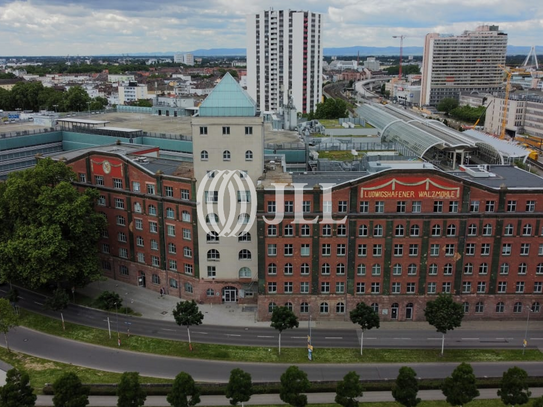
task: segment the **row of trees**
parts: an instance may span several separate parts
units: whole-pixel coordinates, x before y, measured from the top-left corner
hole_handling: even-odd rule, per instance
[[[347,102],[341,99],[328,98],[322,103],[318,103],[314,112],[313,111],[309,112],[306,116],[308,120],[319,119],[336,119],[349,117],[349,114]]]
[[[44,109],[57,112],[75,111],[102,110],[108,103],[107,99],[102,97],[91,98],[85,90],[80,86],[74,86],[65,91],[49,87],[44,87],[42,83],[37,81],[27,82],[22,81],[15,84],[11,91],[0,88],[0,110],[13,111],[17,109],[37,111]]]
[[[448,404],[452,406],[463,406],[480,395],[471,365],[462,362],[443,382],[441,388]],[[28,374],[15,368],[7,372],[6,383],[0,390],[0,406],[5,407],[35,407],[36,397],[30,384]],[[53,383],[53,405],[57,407],[86,407],[89,402],[90,387],[83,385],[80,379],[75,373],[70,372],[64,374]],[[311,385],[305,372],[296,366],[291,366],[281,375],[279,395],[282,401],[294,407],[305,407],[308,403],[306,392],[310,391]],[[531,395],[527,383],[527,373],[518,367],[514,367],[503,373],[497,394],[505,405],[522,405],[527,403]],[[190,374],[181,371],[175,378],[167,398],[168,403],[174,407],[193,407],[200,403],[201,391]],[[416,407],[422,400],[418,397],[419,383],[416,372],[412,368],[405,366],[400,368],[399,373],[392,388],[392,395],[397,402],[406,407]],[[118,407],[127,407],[144,406],[147,394],[140,382],[139,372],[124,372],[117,387]],[[248,402],[254,393],[251,374],[237,368],[231,371],[225,394],[232,406]],[[359,403],[358,399],[363,396],[364,388],[359,375],[352,371],[345,375],[343,379],[337,383],[335,402],[343,407],[357,407]],[[534,402],[533,407],[543,407],[543,396]]]
[[[472,107],[468,105],[464,106],[459,106],[458,100],[453,98],[445,98],[440,101],[436,107],[438,110],[458,120],[464,121],[470,123],[475,123],[480,117],[480,122],[484,122],[486,106]]]

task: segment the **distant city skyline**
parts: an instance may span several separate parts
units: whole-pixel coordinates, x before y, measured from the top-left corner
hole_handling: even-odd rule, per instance
[[[188,52],[199,49],[224,48],[246,48],[246,15],[271,8],[304,10],[323,14],[323,48],[359,46],[399,47],[399,40],[392,35],[405,35],[404,47],[423,46],[424,36],[431,32],[456,35],[482,24],[497,25],[509,36],[509,45],[518,46],[542,45],[543,11],[539,0],[520,0],[512,3],[502,0],[471,1],[467,0],[407,0],[400,3],[396,0],[370,0],[363,2],[352,0],[339,0],[332,2],[317,0],[303,0],[295,4],[282,0],[271,2],[248,0],[212,0],[205,2],[190,0],[163,0],[159,2],[111,0],[74,1],[52,0],[30,0],[24,1],[0,0],[0,56],[75,55],[97,55],[175,51]]]

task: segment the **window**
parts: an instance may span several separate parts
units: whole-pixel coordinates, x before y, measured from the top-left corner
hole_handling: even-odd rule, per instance
[[[200,155],[201,157],[201,161],[207,161],[209,158],[209,154],[207,150],[202,150]]]
[[[502,263],[500,266],[500,274],[503,275],[507,275],[509,272],[509,264],[507,263]]]
[[[324,275],[330,275],[330,265],[327,263],[323,263],[321,267],[321,274]]]
[[[330,283],[328,282],[321,282],[321,288],[320,290],[322,294],[326,294],[330,293]]]
[[[366,257],[367,255],[367,245],[365,244],[360,244],[359,243],[357,252],[359,257]]]
[[[311,201],[303,201],[302,204],[302,212],[305,213],[310,213],[311,211]]]
[[[187,211],[182,211],[182,221],[185,222],[190,222],[191,220],[191,214]]]
[[[470,293],[471,291],[471,282],[463,282],[462,285],[462,293]]]
[[[440,236],[441,234],[441,226],[437,224],[436,224],[432,226],[432,228],[431,235],[435,237],[436,236]]]
[[[430,256],[437,257],[435,256],[439,256],[439,251],[440,247],[439,244],[431,244],[430,247]]]
[[[251,242],[251,234],[248,232],[243,232],[245,233],[241,233],[238,237],[238,242]]]
[[[276,308],[276,304],[274,302],[270,302],[268,305],[268,309],[269,313],[272,313],[275,308]]]
[[[401,244],[395,244],[394,247],[394,256],[402,256],[403,254],[403,245]]]
[[[470,207],[469,211],[472,212],[479,212],[479,208],[480,202],[478,201],[471,201],[470,203]]]
[[[284,266],[283,271],[285,275],[293,275],[293,265],[290,263],[286,263]]]
[[[293,244],[285,244],[284,247],[284,255],[287,256],[292,256],[293,254]]]
[[[543,273],[543,263],[539,263],[536,267],[536,275],[542,275]]]
[[[152,239],[151,238],[150,243],[151,250],[158,250],[158,242],[156,240]]]
[[[392,295],[393,294],[400,294],[401,292],[401,283],[397,282],[393,282],[391,288]]]
[[[534,302],[531,307],[531,311],[535,313],[539,313],[540,311],[540,303],[538,302]]]
[[[284,228],[284,236],[293,236],[294,234],[294,229],[292,224],[286,224]]]
[[[250,251],[246,249],[242,249],[244,250],[240,250],[238,254],[238,260],[250,260],[252,256]]]
[[[383,235],[383,229],[382,225],[375,225],[373,231],[373,236],[376,237],[382,237]]]
[[[245,135],[252,135],[253,133],[253,127],[249,126],[246,126],[245,129]]]
[[[323,225],[322,230],[322,236],[331,236],[332,234],[332,230],[331,225]]]
[[[208,128],[206,127],[201,127],[199,129],[200,131],[200,135],[207,135],[208,133]]]
[[[520,263],[518,267],[518,274],[521,275],[525,275],[527,272],[527,264],[525,263]]]
[[[302,244],[301,246],[300,255],[304,257],[310,256],[310,244]]]
[[[364,264],[359,264],[357,267],[357,275],[360,276],[365,276],[366,274],[366,265]]]
[[[456,235],[456,225],[448,225],[447,228],[447,236],[451,237]]]
[[[219,198],[218,193],[220,191],[206,191],[204,192],[205,198],[205,203],[217,203]]]
[[[267,228],[267,235],[270,236],[276,236],[277,234],[277,229],[276,225],[268,225]]]
[[[144,241],[143,237],[139,236],[136,237],[136,242],[137,246],[142,247],[144,247]]]
[[[326,256],[330,256],[331,254],[331,244],[322,244],[321,249],[321,255]]]
[[[400,213],[405,213],[406,211],[406,202],[404,201],[398,201],[397,204],[397,212]]]
[[[404,236],[404,226],[402,225],[397,225],[395,228],[395,235],[396,237],[400,237]]]
[[[338,225],[337,228],[337,236],[346,236],[347,234],[347,227],[344,225]]]
[[[485,293],[486,291],[486,282],[478,282],[477,285],[477,293]]]
[[[343,314],[345,311],[345,304],[342,302],[340,302],[336,304],[336,313],[341,314]]]
[[[231,154],[229,150],[225,150],[223,153],[223,161],[230,161],[231,157]]]
[[[110,245],[106,243],[103,243],[102,246],[102,253],[109,254],[110,252]]]
[[[481,263],[479,266],[479,274],[486,275],[488,272],[488,263]]]
[[[345,264],[343,263],[338,263],[336,266],[336,275],[345,275]]]
[[[372,276],[377,276],[381,275],[381,265],[379,264],[374,264],[372,267]]]
[[[517,201],[513,200],[508,200],[507,202],[506,211],[509,212],[515,212],[516,210]]]
[[[212,249],[207,252],[207,260],[210,261],[219,261],[220,259],[220,255],[219,251],[215,249]]]
[[[216,266],[207,266],[207,277],[210,278],[215,278],[216,276]]]
[[[408,267],[408,275],[410,275],[412,276],[417,274],[417,265],[413,263],[410,263]]]
[[[301,236],[310,236],[311,234],[311,230],[309,226],[310,225],[302,225],[300,231]]]
[[[103,186],[104,184],[104,180],[103,176],[96,176],[94,177],[95,179],[95,183],[96,185],[100,185]]]
[[[300,285],[300,293],[304,294],[308,294],[309,292],[309,282],[301,282]]]
[[[427,290],[428,294],[436,294],[436,284],[435,282],[431,282],[427,284]]]
[[[328,303],[324,302],[320,304],[320,313],[323,314],[327,314],[329,311],[329,307]]]
[[[376,201],[375,204],[375,212],[378,213],[383,213],[384,211],[385,205],[384,201]]]
[[[174,219],[175,217],[174,210],[171,208],[166,208],[166,217],[169,219]]]
[[[247,150],[245,153],[245,161],[252,161],[253,159],[253,152],[251,150]]]
[[[285,207],[285,212],[288,213],[292,213],[294,210],[294,202],[292,201],[285,201],[284,205]]]
[[[169,270],[176,271],[177,271],[177,261],[175,260],[170,259],[168,263],[169,267]],[[192,268],[192,265],[188,265],[188,264],[184,266],[191,266]]]
[[[121,275],[125,275],[128,276],[129,274],[129,270],[127,266],[121,265],[119,267],[120,273]],[[111,266],[108,261],[109,267],[104,267],[104,269],[111,270]]]
[[[184,264],[184,270],[185,274],[189,274],[192,275],[193,273],[193,266],[190,264]]]
[[[270,263],[269,265],[268,263],[267,271],[268,275],[276,275],[277,273],[277,265],[274,263]]]
[[[276,293],[277,291],[277,283],[275,282],[268,282],[268,293]]]
[[[434,205],[433,210],[434,213],[439,213],[443,212],[443,201],[434,201]]]
[[[268,256],[276,256],[277,254],[277,245],[275,244],[268,244],[268,246],[267,250]]]
[[[522,243],[520,249],[520,255],[523,256],[528,256],[529,254],[530,248],[530,244],[528,243]]]
[[[393,275],[394,275],[398,276],[402,274],[402,265],[397,263],[393,267]]]
[[[406,293],[409,294],[414,294],[416,290],[416,283],[412,282],[408,282],[406,288]]]
[[[493,230],[493,228],[491,224],[485,224],[483,227],[483,236],[492,236]]]
[[[502,302],[498,302],[496,305],[496,313],[503,313],[505,309],[504,303]]]
[[[246,213],[243,213],[238,216],[238,224],[248,224],[250,219],[250,215]]]
[[[358,229],[358,236],[361,237],[367,237],[368,235],[368,229],[367,225],[360,225]]]
[[[483,313],[484,309],[484,303],[482,302],[477,302],[475,306],[475,313]]]
[[[535,211],[535,207],[536,201],[532,200],[528,200],[527,202],[526,200],[526,212],[533,212]]]
[[[465,250],[465,254],[468,256],[472,256],[475,255],[475,243],[467,243],[466,246]]]
[[[442,293],[450,293],[451,291],[451,283],[449,282],[445,282],[443,283],[442,284]]]
[[[514,233],[514,229],[513,224],[507,224],[504,229],[504,236],[512,236]]]
[[[469,310],[470,306],[468,302],[464,302],[463,305],[463,309],[464,313],[469,313]]]
[[[490,243],[484,243],[482,244],[481,245],[481,255],[490,255]]]
[[[445,247],[445,256],[454,256],[455,252],[455,244],[446,244]]]
[[[543,282],[534,282],[534,293],[542,293],[543,291]]]
[[[300,312],[303,313],[308,313],[309,311],[309,304],[305,302],[303,302],[302,304],[301,302],[300,308]]]
[[[165,196],[168,197],[172,197],[174,196],[174,192],[173,187],[170,186],[166,186],[165,189]]]
[[[124,199],[119,198],[115,198],[115,208],[118,209],[123,209],[125,208],[125,204]]]
[[[477,225],[472,223],[468,226],[467,231],[468,236],[476,236],[477,234]]]
[[[371,285],[371,294],[379,294],[380,292],[380,283],[378,282],[372,282]]]
[[[124,217],[119,215],[117,216],[116,217],[116,221],[117,225],[122,226],[126,226],[126,221]]]
[[[267,204],[267,212],[270,213],[275,213],[276,211],[276,202],[274,201],[268,201]]]
[[[506,293],[507,291],[507,282],[503,281],[499,281],[501,282],[498,282],[498,293]]]
[[[186,189],[181,189],[181,199],[188,200],[190,199],[190,191]]]
[[[421,201],[413,201],[412,204],[412,212],[415,213],[420,213],[421,211],[421,205],[422,207]]]
[[[284,282],[284,293],[292,293],[293,291],[293,283],[291,282]]]
[[[223,126],[222,129],[222,134],[225,135],[229,135],[230,133],[230,127],[228,126]]]
[[[365,283],[363,282],[357,282],[356,285],[356,294],[364,294],[365,292]]]
[[[525,236],[531,236],[532,234],[532,225],[530,224],[526,224],[523,226],[523,230],[522,235]]]
[[[516,302],[513,307],[513,312],[516,313],[521,313],[522,311],[522,303],[520,302]]]
[[[342,213],[346,213],[347,211],[347,201],[339,201],[338,204],[338,212]]]
[[[148,208],[148,214],[154,216],[158,215],[157,214],[157,210],[156,206],[152,205],[149,205]]]
[[[106,197],[104,195],[100,195],[97,201],[97,205],[102,206],[106,206]]]
[[[432,264],[429,266],[428,273],[430,275],[437,275],[438,271],[438,266],[436,264]]]
[[[506,243],[502,244],[502,254],[503,256],[507,256],[511,255],[512,244],[510,243]]]
[[[155,185],[153,184],[146,184],[147,194],[154,195],[155,195],[156,191],[155,190]]]
[[[473,264],[471,263],[466,263],[464,266],[464,274],[469,275],[473,274]]]
[[[446,275],[452,275],[453,271],[453,267],[451,263],[448,263],[444,265],[443,270],[443,274]]]
[[[118,235],[118,241],[121,242],[126,243],[127,241],[127,237],[125,233],[123,232],[119,232]]]
[[[488,212],[494,212],[495,208],[495,201],[486,201],[485,207],[485,211]]]
[[[310,268],[308,263],[303,263],[300,268],[300,271],[301,275],[309,275],[310,271]]]
[[[382,245],[380,244],[377,244],[373,245],[373,255],[374,257],[378,257],[382,256]]]
[[[84,173],[80,173],[78,174],[79,176],[79,182],[85,183],[86,181],[86,174]]]
[[[160,277],[156,274],[152,274],[152,283],[155,284],[160,284]]]
[[[458,201],[453,201],[449,202],[449,212],[452,213],[457,213],[458,211],[459,205]]]
[[[370,305],[372,309],[375,313],[379,313],[379,305],[377,303],[373,303]]]
[[[173,243],[168,243],[168,252],[171,254],[176,254],[177,250],[176,252],[176,245]]]
[[[369,202],[367,201],[361,201],[359,205],[359,212],[364,213],[368,213],[369,211]]]
[[[159,267],[160,265],[160,260],[158,256],[153,256],[152,254],[151,258],[151,262],[152,266]]]
[[[412,225],[410,228],[410,236],[415,237],[419,236],[420,232],[420,227],[417,225]]]
[[[516,282],[515,292],[518,293],[524,293],[525,285],[525,283],[523,282]]]
[[[168,236],[175,237],[176,235],[175,226],[173,225],[167,225],[167,232]]]
[[[346,254],[346,244],[337,244],[337,246],[336,250],[337,256],[345,256]]]

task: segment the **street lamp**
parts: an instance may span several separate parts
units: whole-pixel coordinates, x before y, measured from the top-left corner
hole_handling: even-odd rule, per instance
[[[91,102],[89,101],[87,102],[88,108],[88,114],[90,117],[90,106]]]
[[[532,311],[532,309],[530,305],[526,306],[526,307],[528,310],[525,332],[523,344],[523,356],[527,345],[527,337],[529,321],[530,315]]]
[[[118,313],[117,302],[115,302],[114,305],[115,305],[116,313],[116,321],[117,329],[118,339],[120,338],[119,329],[119,324]]]

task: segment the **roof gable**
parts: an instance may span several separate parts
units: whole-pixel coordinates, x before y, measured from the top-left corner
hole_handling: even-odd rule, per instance
[[[254,117],[256,114],[256,103],[243,89],[235,79],[227,72],[222,79],[201,104],[199,110],[199,116],[204,117],[215,117],[219,116],[226,117],[234,117],[245,116]]]

